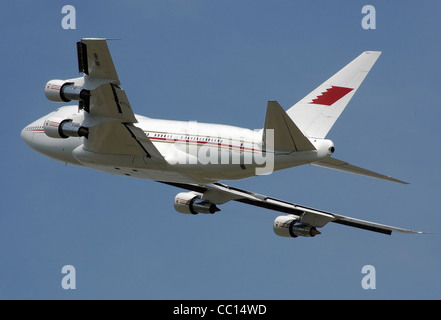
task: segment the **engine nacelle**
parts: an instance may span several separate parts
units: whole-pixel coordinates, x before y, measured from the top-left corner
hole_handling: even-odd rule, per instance
[[[65,119],[54,117],[45,120],[43,128],[46,135],[53,138],[83,137],[82,136],[87,138],[89,132],[88,128],[84,127],[77,123],[75,123],[70,119]]]
[[[175,210],[181,213],[188,214],[196,214],[201,213],[212,214],[221,210],[214,204],[206,200],[202,200],[200,195],[190,192],[187,193],[181,193],[177,194],[174,200],[174,206]]]
[[[276,234],[283,237],[291,237],[295,238],[299,236],[308,237],[313,237],[321,233],[314,227],[310,225],[302,223],[298,223],[299,221],[297,217],[287,215],[289,216],[280,216],[275,219],[273,225],[273,229]]]
[[[88,106],[90,97],[90,91],[83,88],[74,84],[75,83],[63,80],[50,80],[45,87],[45,94],[48,100],[58,102],[69,102],[72,100],[76,100],[85,102]]]

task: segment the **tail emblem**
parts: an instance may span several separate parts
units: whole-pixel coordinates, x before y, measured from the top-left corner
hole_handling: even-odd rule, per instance
[[[310,102],[310,104],[316,104],[330,106],[342,98],[354,89],[352,88],[343,87],[335,86],[331,86],[331,88],[327,89]]]

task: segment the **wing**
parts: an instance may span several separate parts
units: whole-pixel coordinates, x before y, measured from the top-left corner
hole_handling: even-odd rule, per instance
[[[86,112],[83,125],[89,128],[89,134],[84,143],[84,148],[88,151],[97,153],[126,155],[145,156],[161,161],[165,161],[160,153],[143,131],[135,125],[137,121],[124,90],[119,87],[120,83],[107,43],[106,39],[82,39],[77,45],[79,71],[84,73],[84,88],[90,91],[90,96],[86,104],[82,106]]]
[[[222,204],[231,200],[284,213],[296,216],[300,222],[316,227],[323,227],[329,222],[340,224],[390,235],[394,232],[422,234],[423,232],[409,230],[367,221],[344,216],[292,203],[252,192],[240,189],[223,184],[217,183],[203,185],[162,182],[169,185],[197,192],[203,194],[202,199],[209,201],[215,204]]]
[[[120,84],[116,70],[114,66],[112,58],[107,45],[107,39],[91,38],[84,38],[79,42],[77,42],[77,46],[78,68],[80,73],[84,73],[91,79],[105,79],[116,85]]]

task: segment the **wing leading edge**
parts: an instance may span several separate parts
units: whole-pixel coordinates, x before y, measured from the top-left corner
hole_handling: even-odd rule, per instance
[[[312,208],[259,194],[219,183],[200,185],[157,181],[159,182],[203,194],[202,198],[215,204],[221,204],[232,200],[267,209],[295,216],[303,223],[316,227],[323,227],[329,222],[340,224],[366,230],[380,233],[390,235],[394,232],[419,234],[423,234],[424,232],[410,230],[349,217],[344,216]]]

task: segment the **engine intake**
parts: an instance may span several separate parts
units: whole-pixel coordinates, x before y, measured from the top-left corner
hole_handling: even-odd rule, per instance
[[[201,213],[212,214],[221,210],[214,204],[206,200],[202,200],[200,195],[190,192],[186,193],[180,193],[176,195],[174,202],[174,206],[175,210],[181,213],[188,214],[196,214]]]
[[[274,220],[273,227],[274,232],[278,235],[282,237],[291,237],[295,238],[299,236],[306,237],[313,237],[321,233],[314,227],[310,225],[298,222],[300,221],[294,216],[279,216]]]
[[[89,129],[77,123],[75,123],[70,119],[53,118],[49,118],[45,120],[43,128],[46,135],[53,138],[84,137],[88,138]]]

